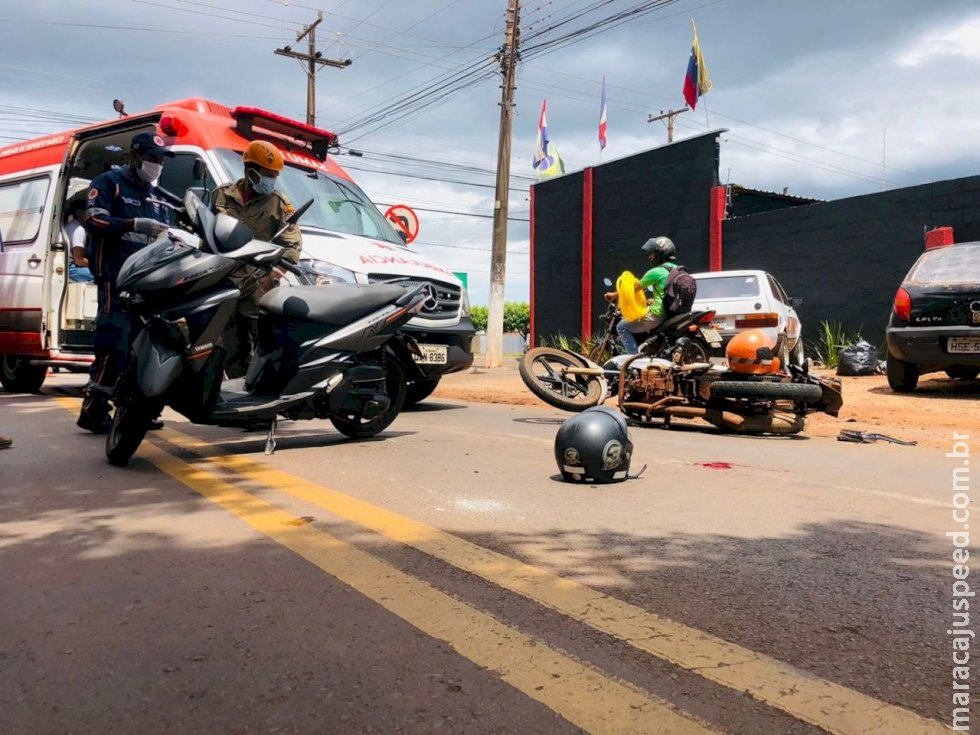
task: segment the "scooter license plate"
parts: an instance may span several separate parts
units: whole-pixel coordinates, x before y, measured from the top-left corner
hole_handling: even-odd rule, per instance
[[[422,355],[421,359],[415,360],[419,364],[446,364],[448,360],[448,350],[447,346],[420,344],[418,345]]]
[[[720,335],[716,329],[712,328],[701,327],[700,329],[702,337],[709,343],[720,343],[721,341]]]

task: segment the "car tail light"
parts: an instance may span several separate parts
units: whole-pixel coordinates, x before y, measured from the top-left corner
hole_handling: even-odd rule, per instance
[[[895,315],[902,321],[909,321],[911,312],[911,298],[908,292],[903,288],[899,288],[895,294],[893,307]]]
[[[735,318],[735,329],[741,329],[750,328],[779,327],[779,315],[776,313],[760,313],[756,314],[737,315]]]
[[[698,319],[698,324],[710,324],[714,319],[716,315],[716,311],[708,311],[704,315]]]

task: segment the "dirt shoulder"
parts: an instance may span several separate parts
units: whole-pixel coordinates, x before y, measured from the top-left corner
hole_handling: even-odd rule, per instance
[[[950,446],[952,431],[980,434],[980,381],[965,382],[947,379],[943,372],[922,377],[916,391],[911,394],[897,394],[891,391],[884,376],[842,377],[844,405],[839,417],[835,418],[820,413],[809,416],[806,433],[811,436],[834,438],[844,428],[882,433],[900,439],[917,441],[919,447],[944,448]],[[548,407],[528,390],[519,376],[516,358],[507,358],[502,368],[488,370],[479,364],[467,371],[447,376],[441,382],[434,394],[434,399],[452,399],[479,402]]]

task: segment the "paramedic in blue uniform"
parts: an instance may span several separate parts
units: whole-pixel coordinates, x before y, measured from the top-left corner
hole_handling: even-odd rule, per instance
[[[88,193],[85,214],[85,226],[88,233],[87,254],[91,271],[98,288],[98,309],[94,334],[94,361],[77,425],[95,433],[107,433],[111,425],[109,402],[117,377],[125,365],[134,334],[130,316],[120,310],[116,280],[120,269],[126,258],[149,244],[166,232],[170,221],[169,211],[154,201],[164,197],[156,189],[165,158],[175,156],[164,145],[162,138],[152,132],[139,132],[131,140],[131,159],[128,166],[115,168],[96,177]]]

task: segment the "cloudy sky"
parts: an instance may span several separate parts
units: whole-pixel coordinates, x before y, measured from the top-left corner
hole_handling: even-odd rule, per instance
[[[690,22],[694,19],[714,88],[693,111],[677,117],[676,139],[717,128],[728,128],[722,147],[721,180],[763,189],[828,199],[980,173],[980,6],[973,0],[623,0],[527,0],[522,3],[522,52],[514,127],[507,276],[507,299],[528,299],[528,185],[534,181],[531,162],[541,101],[547,97],[550,136],[571,171],[665,144],[667,129],[647,116],[684,105],[681,91],[691,43]],[[130,113],[185,96],[202,96],[225,104],[259,106],[302,120],[306,109],[306,76],[295,60],[273,55],[275,47],[295,42],[296,32],[323,10],[317,45],[325,56],[353,61],[345,70],[325,68],[318,74],[317,125],[340,132],[341,142],[365,155],[339,158],[378,204],[407,203],[422,215],[421,233],[413,248],[453,270],[468,272],[472,303],[487,303],[500,90],[492,56],[502,42],[507,0],[34,0],[30,3],[0,0],[0,145],[64,129],[76,122],[112,118],[112,98],[123,98]],[[600,158],[597,136],[601,76],[607,76],[609,144]],[[630,10],[642,11],[584,34],[577,32]]]

